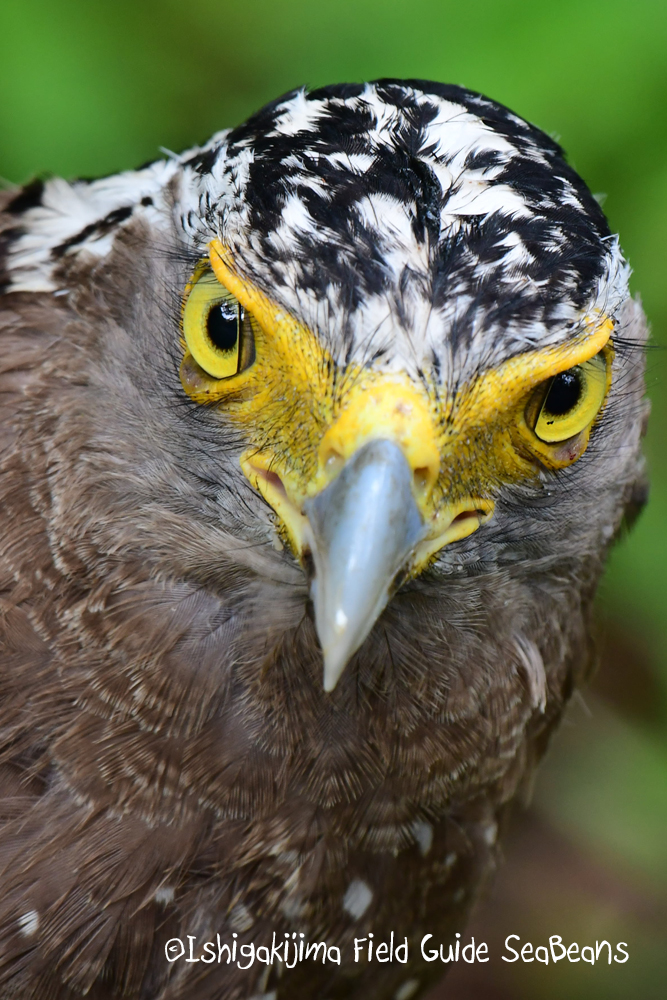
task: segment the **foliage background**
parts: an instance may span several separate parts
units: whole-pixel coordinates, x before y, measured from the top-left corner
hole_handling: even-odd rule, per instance
[[[606,193],[605,211],[621,237],[652,325],[654,345],[667,344],[667,6],[663,0],[557,0],[540,5],[531,0],[410,0],[196,0],[3,0],[0,17],[0,176],[17,183],[41,172],[85,176],[128,168],[157,156],[160,145],[177,151],[244,117],[264,102],[297,85],[391,76],[420,77],[459,83],[491,95],[559,138],[593,191]],[[667,974],[667,482],[667,354],[652,349],[648,357],[648,384],[654,410],[646,445],[653,483],[651,503],[631,537],[616,549],[599,600],[605,638],[599,678],[570,715],[539,778],[533,808],[516,823],[499,880],[478,913],[473,930],[496,954],[488,966],[459,969],[438,996],[512,1000],[539,997],[662,998]],[[583,944],[601,937],[628,942],[631,959],[626,965],[509,965],[499,960],[504,937],[511,932],[539,944],[552,934]]]

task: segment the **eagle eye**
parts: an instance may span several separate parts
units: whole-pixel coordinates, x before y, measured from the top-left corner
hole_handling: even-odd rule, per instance
[[[242,310],[238,303],[224,301],[210,306],[206,319],[206,331],[210,345],[216,350],[224,354],[237,350],[240,335],[240,326],[242,319]]]
[[[254,350],[252,328],[243,308],[235,297],[221,284],[210,270],[204,270],[192,283],[183,308],[183,332],[187,347],[196,363],[212,378],[223,379],[232,377],[249,366],[254,359]]]
[[[601,352],[590,360],[558,374],[539,387],[537,391],[538,399],[537,406],[528,407],[537,415],[532,426],[537,438],[546,443],[559,443],[577,435],[592,423],[604,402],[607,386],[607,363],[605,355]]]

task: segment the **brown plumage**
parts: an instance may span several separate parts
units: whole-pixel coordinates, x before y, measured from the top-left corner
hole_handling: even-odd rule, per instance
[[[530,481],[497,486],[494,519],[444,553],[396,592],[332,692],[323,692],[321,655],[306,574],[274,529],[274,516],[239,470],[239,456],[249,439],[218,410],[192,404],[180,385],[180,298],[198,255],[184,226],[184,157],[157,195],[135,191],[154,205],[114,216],[110,201],[87,236],[71,239],[84,225],[66,223],[76,208],[54,187],[50,204],[62,196],[62,234],[52,239],[39,213],[50,196],[41,189],[3,195],[2,236],[8,285],[0,306],[1,379],[0,742],[0,963],[1,996],[21,1000],[108,1000],[216,1000],[253,997],[405,999],[423,992],[444,967],[419,958],[421,936],[449,943],[496,863],[497,835],[509,805],[526,789],[564,705],[591,666],[590,604],[607,549],[627,507],[641,502],[644,488],[639,439],[644,415],[641,349],[647,333],[640,307],[627,297],[616,306],[612,393],[586,453],[568,469]],[[343,965],[306,960],[292,969],[166,960],[165,943],[192,934],[198,957],[205,940],[270,943],[274,932],[339,946]],[[409,937],[410,963],[354,963],[353,939],[372,932],[376,940]],[[49,251],[35,264],[24,241],[32,233]],[[472,371],[485,366],[475,340],[464,346]],[[249,263],[248,271],[270,296],[275,287]],[[116,210],[129,203],[121,190]]]

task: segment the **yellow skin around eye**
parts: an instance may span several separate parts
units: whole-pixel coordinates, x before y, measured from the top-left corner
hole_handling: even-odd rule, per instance
[[[598,313],[582,320],[581,331],[566,342],[530,351],[476,376],[453,396],[442,393],[442,386],[414,380],[407,373],[385,372],[381,368],[337,365],[317,336],[245,278],[228,248],[216,240],[209,245],[210,265],[219,283],[241,303],[252,323],[256,355],[254,363],[231,377],[212,377],[195,364],[189,343],[180,369],[184,390],[198,403],[224,406],[225,418],[238,426],[249,444],[240,462],[247,477],[276,510],[297,555],[302,503],[325,487],[345,459],[375,436],[397,439],[411,462],[411,448],[427,452],[423,469],[415,467],[415,498],[435,540],[433,551],[440,547],[440,522],[459,508],[478,510],[481,524],[492,515],[496,493],[503,484],[523,482],[536,476],[540,466],[557,470],[573,463],[584,451],[597,414],[604,404],[605,390],[585,427],[571,439],[550,443],[539,439],[528,403],[539,386],[569,368],[585,365],[602,351],[606,360],[614,354],[608,343],[614,320]]]
[[[604,355],[599,354],[576,368],[581,384],[581,395],[575,406],[569,411],[561,415],[550,414],[546,409],[546,400],[542,407],[535,425],[535,433],[540,440],[547,443],[557,443],[565,441],[577,435],[594,421],[603,403],[607,389],[607,364]]]
[[[207,321],[210,309],[224,302],[236,302],[232,295],[222,286],[211,272],[205,271],[192,284],[183,309],[183,333],[188,350],[199,366],[210,376],[216,379],[226,379],[238,373],[240,342],[238,337],[233,348],[228,351],[220,350],[210,339],[207,328]]]

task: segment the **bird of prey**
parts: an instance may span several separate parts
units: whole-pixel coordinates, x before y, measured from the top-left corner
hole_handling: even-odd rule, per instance
[[[40,181],[2,195],[1,423],[0,991],[15,1000],[245,1000],[405,1000],[422,995],[446,965],[423,959],[419,941],[452,942],[496,860],[498,832],[510,804],[524,793],[565,704],[591,664],[590,605],[609,545],[645,492],[640,440],[645,419],[642,309],[628,294],[628,267],[597,203],[554,141],[500,104],[463,88],[422,81],[385,80],[291,92],[201,147],[97,181]],[[389,962],[354,951],[354,941],[391,942],[408,945]],[[229,960],[232,947],[280,947],[270,961]],[[330,949],[305,955],[298,947],[318,942]]]

